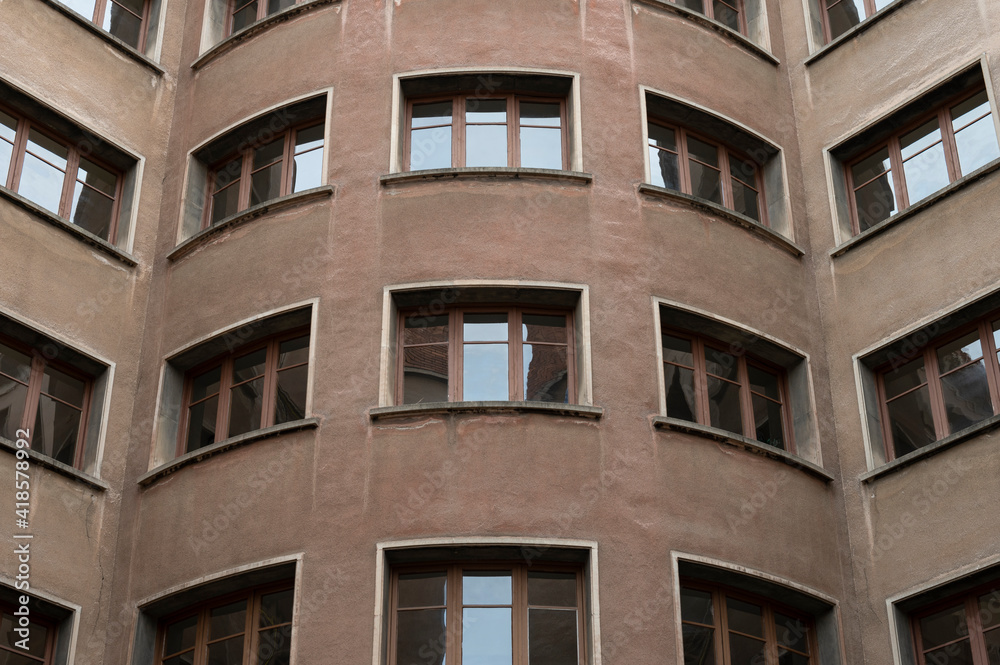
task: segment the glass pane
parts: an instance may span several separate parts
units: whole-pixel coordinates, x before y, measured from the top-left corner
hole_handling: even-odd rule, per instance
[[[765,662],[765,644],[763,641],[741,635],[730,633],[729,637],[730,653],[730,661],[731,665],[758,665]]]
[[[210,445],[215,442],[215,435],[219,397],[215,396],[190,408],[187,441],[187,452]]]
[[[26,154],[24,160],[18,187],[18,193],[53,213],[58,214],[65,173],[53,167],[30,154]]]
[[[252,170],[255,171],[266,165],[271,164],[282,159],[284,148],[284,138],[279,138],[255,149],[253,155]]]
[[[273,14],[281,10],[292,6],[296,4],[296,0],[269,0],[268,4],[267,13],[268,15]]]
[[[510,399],[508,376],[508,348],[506,344],[465,344],[464,348],[463,385],[463,400],[468,401],[491,401],[496,400],[505,401]]]
[[[506,605],[512,603],[512,580],[510,571],[477,571],[463,573],[463,586],[462,590],[463,604],[468,605]]]
[[[231,437],[259,429],[261,425],[264,379],[261,377],[235,387],[231,391],[230,419],[228,436]]]
[[[884,373],[884,384],[886,396],[889,399],[926,382],[926,375],[923,358],[919,358],[903,365],[897,369]]]
[[[684,665],[716,665],[716,660],[714,650],[714,630],[707,627],[682,624]]]
[[[888,148],[886,147],[861,160],[851,167],[853,182],[855,188],[890,170],[891,165]]]
[[[114,0],[118,5],[136,15],[141,17],[144,9],[145,0]]]
[[[981,360],[971,365],[941,378],[942,389],[949,425],[949,431],[954,433],[994,415],[984,362]]]
[[[17,123],[17,119],[2,111],[0,111],[0,139],[4,139],[12,144],[15,138]]]
[[[410,159],[410,170],[448,168],[452,167],[452,127],[438,127],[426,129],[414,129],[411,134]]]
[[[522,337],[525,342],[549,342],[567,344],[566,328],[566,315],[551,315],[523,314],[522,319]]]
[[[523,383],[525,400],[564,403],[568,402],[568,351],[566,346],[526,344],[522,346],[523,358]]]
[[[935,441],[936,437],[931,411],[928,388],[925,386],[917,390],[888,403],[890,425],[896,456],[901,456]]]
[[[810,665],[810,661],[808,657],[795,652],[779,649],[779,656],[778,665]]]
[[[924,654],[926,663],[954,665],[974,665],[970,641],[966,639],[960,642],[952,644],[937,650],[928,652]],[[996,656],[990,656],[992,660]]]
[[[882,9],[896,1],[897,0],[874,0],[875,10],[877,11]]]
[[[774,373],[764,370],[765,369],[747,363],[748,376],[751,390],[776,400],[781,400],[779,377]]]
[[[981,596],[978,600],[981,621],[984,628],[989,628],[995,626],[1000,626],[1000,589]]]
[[[298,130],[295,135],[295,154],[300,153],[319,148],[324,146],[324,124],[318,124],[311,127]]]
[[[257,13],[257,2],[255,1],[242,8],[234,14],[232,32],[234,33],[242,29],[256,21]]]
[[[693,381],[693,370],[678,367],[668,363],[664,363],[664,375],[666,394],[666,402],[667,416],[691,422],[697,421],[694,415],[695,401],[695,395]]]
[[[193,665],[194,661],[194,650],[170,659],[164,660],[164,665]]]
[[[742,159],[732,153],[729,153],[730,174],[744,183],[755,187],[757,183],[757,167],[755,163],[749,160]]]
[[[985,642],[988,658],[988,665],[1000,665],[1000,630],[992,630],[984,635]]]
[[[78,407],[82,409],[86,390],[85,382],[70,376],[50,366],[46,366],[43,373],[41,389],[44,393]]]
[[[651,184],[675,191],[680,191],[680,186],[678,162],[678,155],[649,146]]]
[[[404,350],[404,404],[429,402],[448,401],[448,346],[444,344],[408,348]]]
[[[13,149],[13,145],[3,138],[0,138],[0,186],[6,186],[12,159]],[[2,112],[0,112],[0,130],[4,129]]]
[[[665,127],[652,123],[647,123],[649,141],[649,145],[664,148],[677,153],[676,134],[673,129]]]
[[[573,573],[545,572],[528,572],[528,604],[536,606],[563,607],[577,608],[577,576]]]
[[[511,608],[465,608],[463,612],[462,635],[462,665],[512,665]]]
[[[309,353],[309,335],[304,335],[299,337],[281,342],[279,346],[278,363],[278,369],[307,362]]]
[[[1000,150],[997,143],[996,132],[992,117],[988,115],[956,133],[955,136],[962,176],[970,173],[1000,156]]]
[[[200,400],[207,396],[218,392],[221,375],[221,367],[216,367],[195,377],[192,382],[191,402],[195,402]]]
[[[278,371],[275,401],[274,424],[279,424],[305,418],[306,397],[308,374],[308,368],[305,364],[289,369]]]
[[[557,127],[561,127],[560,107],[560,103],[534,102],[521,102],[520,107],[520,121],[522,125]]]
[[[21,640],[21,636],[14,632],[14,628],[20,625],[12,614],[4,612],[0,621],[0,637],[5,645],[13,649],[21,649],[27,653],[40,658],[44,656],[48,631],[46,627],[34,622],[29,622],[27,626],[30,635],[27,645],[27,649],[22,649],[14,643]],[[11,660],[2,660],[3,656],[10,657],[10,653],[0,651],[0,661],[5,665],[25,662],[40,665],[37,661],[29,660],[23,661],[19,659]]]
[[[904,161],[909,159],[919,152],[935,144],[940,143],[942,139],[941,134],[940,127],[937,116],[913,130],[901,136],[900,142],[901,155]]]
[[[507,127],[503,125],[471,125],[466,127],[466,166],[473,167],[499,166],[504,167],[508,165],[507,144]]]
[[[105,8],[105,15],[102,22],[102,27],[116,37],[134,48],[138,48],[141,40],[141,32],[142,24],[140,7],[138,16],[115,3],[109,0]],[[126,5],[131,3],[125,2]]]
[[[682,621],[687,621],[710,625],[714,625],[714,613],[713,609],[712,596],[710,592],[681,587],[681,605]]]
[[[398,607],[404,608],[411,607],[419,607],[442,606],[446,604],[446,587],[447,575],[443,572],[432,572],[430,573],[420,573],[400,574],[398,580]]]
[[[725,430],[739,434],[743,433],[740,398],[740,389],[739,385],[731,383],[709,376],[708,381],[708,391],[711,425]]]
[[[754,604],[727,597],[726,602],[728,626],[730,630],[763,638],[763,615],[762,608]]]
[[[718,0],[714,0],[713,7],[715,19],[735,31],[740,31],[739,20],[739,14],[730,6]]]
[[[939,366],[939,372],[943,374],[972,361],[982,358],[983,354],[982,347],[978,332],[973,332],[941,346],[937,350]]]
[[[273,593],[262,595],[258,627],[265,627],[292,622],[293,603],[294,595],[293,588]]]
[[[176,622],[167,627],[164,653],[171,654],[194,647],[196,635],[197,615],[195,615]]]
[[[234,359],[232,381],[236,383],[261,376],[265,373],[266,349],[262,348]]]
[[[449,316],[429,316],[413,315],[405,317],[403,341],[405,345],[436,342],[448,342],[449,338],[448,332]]]
[[[238,157],[225,164],[214,173],[213,191],[218,191],[234,183],[238,182],[241,176],[242,164],[242,158]]]
[[[280,627],[259,632],[259,641],[257,647],[257,660],[255,665],[290,665],[290,651],[292,628],[290,624]]]
[[[251,178],[251,182],[250,205],[252,206],[281,196],[282,167],[281,163],[276,163],[253,174]]]
[[[13,441],[17,439],[16,432],[21,426],[28,392],[27,386],[16,382],[6,377],[0,376],[0,393],[3,397],[0,403],[0,437]]]
[[[520,127],[521,168],[542,168],[559,170],[563,168],[562,151],[562,130],[557,128]]]
[[[689,159],[690,172],[692,187],[692,195],[694,196],[721,204],[722,200],[720,178],[720,172],[714,169],[705,166],[698,162]]]
[[[420,663],[422,665],[444,665],[446,646],[446,614],[444,609],[435,609],[431,610],[397,611],[396,662],[402,664]]]
[[[507,119],[507,99],[486,99],[468,98],[466,101],[466,123],[506,123]]]
[[[0,372],[20,381],[25,383],[29,380],[31,368],[31,358],[27,355],[19,351],[0,343]]]
[[[32,129],[29,134],[27,149],[29,152],[51,164],[59,169],[66,171],[69,149],[60,143],[47,137],[36,130]]]
[[[412,128],[416,129],[425,127],[441,125],[451,124],[453,106],[451,101],[443,101],[421,104],[414,104],[412,107]]]
[[[666,334],[661,335],[663,351],[663,357],[665,361],[684,365],[688,367],[693,367],[693,357],[690,340],[679,338]]]
[[[573,610],[529,609],[528,626],[529,665],[578,665],[577,613]]]
[[[213,640],[243,633],[246,628],[246,616],[247,600],[243,600],[221,607],[215,608],[210,611],[209,628],[209,640]]]
[[[732,180],[733,196],[733,210],[748,217],[759,223],[760,217],[758,198],[758,192],[736,180]]]
[[[42,394],[39,398],[38,410],[32,435],[31,447],[52,458],[71,466],[73,465],[82,412],[78,409],[64,404]]]
[[[208,645],[208,658],[207,665],[242,665],[243,661],[243,651],[245,639],[243,636],[239,636]]]
[[[782,422],[781,404],[754,394],[752,399],[755,433],[756,440],[785,450]]]
[[[896,212],[896,203],[894,185],[890,174],[884,174],[855,192],[855,200],[859,223],[859,229],[863,231],[888,218]]]
[[[239,209],[239,184],[235,183],[229,187],[213,195],[211,223],[214,224],[237,213]]]
[[[947,170],[943,143],[939,143],[903,163],[903,171],[907,189],[909,204],[912,205],[933,194],[951,182]],[[939,134],[939,130],[934,130]]]
[[[679,5],[700,13],[704,13],[704,9],[703,7],[702,0],[675,0]]]
[[[292,183],[291,192],[294,193],[321,186],[322,182],[322,170],[323,152],[321,148],[293,156],[293,162]]]
[[[805,653],[809,653],[808,636],[808,627],[802,620],[785,615],[779,612],[775,612],[776,631],[776,635],[779,645],[791,648]]]
[[[957,605],[920,619],[920,626],[922,649],[928,649],[938,646],[968,635],[967,619],[964,605]]]
[[[503,313],[474,314],[466,313],[463,317],[463,338],[465,342],[484,341],[507,341],[508,335],[507,314]]]
[[[108,239],[114,211],[114,200],[87,187],[76,181],[71,204],[70,221],[74,224],[103,239]]]
[[[863,0],[841,0],[833,6],[828,6],[833,3],[827,2],[828,8],[827,13],[830,27],[831,39],[835,39],[842,34],[861,22],[865,17],[865,13]]]
[[[707,346],[705,350],[706,368],[708,373],[713,375],[732,380],[738,380],[738,369],[737,358],[730,354]]]
[[[117,178],[113,173],[95,164],[84,158],[81,157],[77,174],[77,179],[95,189],[113,198],[116,192]]]
[[[719,164],[718,159],[718,150],[715,146],[689,136],[688,139],[688,150],[690,158],[695,159],[708,165],[718,168]]]

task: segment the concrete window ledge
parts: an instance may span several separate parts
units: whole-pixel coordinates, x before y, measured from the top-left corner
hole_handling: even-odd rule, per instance
[[[572,184],[587,185],[593,181],[593,175],[589,173],[552,169],[509,167],[462,167],[454,168],[431,169],[388,174],[380,176],[380,183],[384,186],[420,181],[434,181],[464,179],[493,179],[498,180],[521,179],[553,180]]]
[[[797,258],[804,256],[804,250],[782,235],[748,217],[710,201],[672,190],[642,182],[638,189],[639,193],[659,199],[666,199],[702,209],[710,213],[745,229],[774,244]]]
[[[967,428],[917,450],[900,457],[882,466],[861,475],[858,479],[863,482],[869,482],[890,474],[912,464],[922,461],[962,442],[1000,428],[1000,415],[995,415]]]
[[[396,418],[408,418],[447,414],[508,414],[537,413],[593,419],[601,419],[604,410],[600,407],[545,402],[481,401],[467,401],[465,402],[439,402],[380,407],[370,409],[369,414],[372,421]]]
[[[161,478],[171,474],[181,468],[198,462],[202,460],[229,450],[258,441],[297,431],[318,428],[320,422],[319,418],[311,417],[265,428],[239,435],[187,453],[153,469],[139,477],[137,483],[142,486],[148,486]]]
[[[190,66],[193,69],[197,69],[241,43],[270,28],[275,25],[289,20],[301,14],[325,5],[329,5],[340,2],[340,0],[306,0],[270,15],[225,38],[200,55]]]
[[[131,267],[137,266],[138,262],[133,256],[113,245],[107,241],[67,221],[35,203],[0,185],[0,197],[8,200],[59,229],[66,232],[110,256]]]
[[[121,52],[128,57],[150,69],[159,76],[166,74],[165,70],[154,61],[128,44],[107,32],[90,20],[56,0],[41,0],[85,28],[93,34]]]
[[[653,418],[654,428],[682,432],[706,438],[742,449],[752,453],[773,459],[805,472],[825,482],[830,482],[834,481],[834,476],[821,467],[801,457],[775,447],[736,434],[712,427],[664,416],[657,416]]]
[[[50,469],[77,482],[81,483],[99,491],[105,491],[111,488],[102,480],[75,468],[41,454],[28,448],[29,461],[33,464]],[[5,439],[0,437],[0,448],[14,455],[18,449],[15,444]]]
[[[804,60],[806,66],[811,65],[842,45],[852,40],[856,37],[872,28],[874,25],[913,0],[897,0],[895,2],[878,11],[829,43],[825,45]]]
[[[959,179],[940,190],[936,193],[853,237],[830,251],[830,256],[835,258],[844,254],[874,237],[932,206],[962,189],[1000,169],[1000,158]]]
[[[202,245],[206,244],[213,238],[235,227],[272,212],[282,209],[306,204],[317,200],[334,197],[335,193],[335,187],[331,185],[324,185],[267,201],[239,212],[191,236],[182,242],[167,254],[166,258],[170,261],[175,261]]]

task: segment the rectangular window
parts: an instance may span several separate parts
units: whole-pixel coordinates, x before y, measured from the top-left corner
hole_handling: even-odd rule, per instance
[[[229,0],[229,7],[227,15],[228,24],[227,35],[238,32],[254,23],[291,6],[297,4],[297,0]]]
[[[661,335],[667,417],[699,423],[738,434],[781,449],[794,452],[785,371],[779,367],[747,355],[734,345],[727,345],[706,337],[664,327]]]
[[[415,661],[432,665],[486,663],[493,665],[581,665],[585,662],[582,570],[576,566],[534,563],[531,567],[522,563],[465,563],[394,567],[392,571],[388,660],[390,665],[406,665]]]
[[[994,313],[922,346],[919,353],[905,356],[894,355],[893,360],[877,371],[877,388],[887,460],[904,455],[978,423],[1000,412],[1000,360],[997,355],[1000,344],[1000,313]]]
[[[401,310],[399,317],[397,404],[455,401],[532,401],[574,403],[576,399],[573,318],[569,311],[503,306],[478,306],[474,307],[454,307],[433,316],[421,310]]]
[[[962,665],[994,665],[1000,661],[1000,587],[995,582],[936,603],[913,614],[911,618],[915,652],[918,665],[935,665],[939,663],[956,663]]]
[[[150,4],[149,0],[66,0],[65,4],[112,35],[140,52],[144,51],[149,22]]]
[[[518,167],[562,170],[568,168],[568,145],[566,101],[564,97],[493,93],[486,95],[470,92],[465,94],[409,99],[407,103],[406,142],[404,171],[457,167]]]
[[[33,611],[26,619],[27,625],[20,622],[20,617],[14,614],[18,607],[11,607],[4,604],[0,606],[0,662],[15,665],[51,665],[55,662],[54,657],[56,630],[55,626],[43,620],[39,620],[37,611]],[[24,636],[15,631],[27,628],[27,650],[17,644]]]
[[[746,13],[744,9],[744,0],[670,0],[681,6],[704,15],[722,24],[739,33],[746,35],[748,31],[747,26]]]
[[[904,118],[894,118],[889,135],[872,142],[865,142],[844,159],[847,199],[853,235],[860,233],[937,193],[943,188],[1000,157],[1000,152],[990,102],[986,90],[980,81],[978,88],[968,89],[937,103],[931,112]]]
[[[113,244],[117,238],[124,181],[122,172],[89,150],[80,149],[91,143],[71,140],[51,131],[41,123],[0,107],[0,178],[3,186],[80,228]]]
[[[160,620],[155,665],[276,665],[290,662],[293,613],[294,590],[290,584],[285,583],[255,588],[211,600]]]
[[[891,4],[896,0],[819,0],[823,8],[822,12],[825,41],[829,42],[835,39],[877,12]]]

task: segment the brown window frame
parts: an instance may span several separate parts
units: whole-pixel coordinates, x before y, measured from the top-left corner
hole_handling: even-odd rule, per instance
[[[521,168],[520,131],[521,125],[520,102],[560,103],[561,170],[567,170],[569,162],[569,137],[567,99],[566,95],[521,94],[500,92],[484,95],[480,92],[466,91],[448,95],[417,96],[407,99],[406,106],[403,154],[403,170],[407,172],[411,171],[410,161],[412,134],[412,112],[414,104],[421,104],[452,101],[452,122],[447,125],[419,128],[424,129],[447,126],[452,128],[451,151],[451,168],[464,168],[466,151],[466,127],[464,102],[468,99],[487,101],[505,99],[507,103],[506,117],[507,135],[507,167]]]
[[[524,314],[534,314],[550,316],[565,316],[566,321],[567,375],[567,404],[575,404],[577,399],[576,382],[576,341],[573,311],[566,308],[499,304],[495,306],[483,305],[449,307],[446,311],[449,317],[448,364],[448,402],[464,401],[463,370],[463,336],[462,315],[466,313],[487,313],[494,314],[505,313],[508,317],[508,401],[514,402],[525,401],[521,375],[523,364],[523,347],[525,343],[522,337],[521,319]],[[410,315],[420,319],[428,315],[425,310],[409,308],[400,310],[397,329],[396,404],[404,404],[405,357],[404,349],[408,347],[404,343],[405,321]],[[528,342],[532,344],[546,344],[541,342]]]
[[[924,362],[925,381],[919,385],[894,396],[893,401],[927,385],[936,439],[938,441],[952,434],[948,420],[937,356],[937,348],[977,330],[982,349],[988,387],[994,414],[1000,414],[1000,363],[991,325],[1000,320],[1000,310],[995,310],[973,322],[929,340],[920,353],[896,363],[886,363],[876,368],[876,387],[884,448],[887,462],[897,458],[892,431],[885,386],[885,378],[888,373],[921,357]],[[956,373],[970,365],[966,364],[950,370],[946,374]]]
[[[226,0],[226,24],[224,37],[228,37],[232,35],[247,29],[256,23],[283,10],[279,9],[272,12],[268,11],[269,0]],[[256,18],[238,31],[233,30],[235,14],[241,9],[255,1],[258,3]],[[291,6],[308,1],[309,0],[295,0]]]
[[[262,596],[294,589],[294,582],[287,581],[262,585],[237,592],[206,600],[162,618],[157,626],[155,665],[161,665],[176,654],[165,654],[167,630],[175,622],[197,615],[193,665],[208,665],[208,624],[211,610],[245,599],[247,603],[246,621],[244,633],[243,665],[254,665],[258,662],[256,657],[261,629],[259,622]],[[294,625],[294,621],[264,627],[264,631]],[[188,650],[182,650],[177,654],[183,654]]]
[[[141,16],[137,15],[129,9],[114,0],[95,0],[95,9],[93,15],[90,20],[102,30],[113,36],[137,51],[144,52],[146,46],[151,0],[143,0],[143,10]],[[110,31],[103,27],[103,16],[108,4],[108,3],[117,4],[125,11],[132,15],[140,19],[139,36],[139,43],[133,46]]]
[[[738,16],[738,27],[737,32],[744,36],[748,36],[748,28],[746,19],[745,0],[717,0],[730,7]],[[702,3],[703,9],[700,13],[712,20],[723,25],[728,28],[732,29],[729,25],[719,19],[715,18],[714,7],[715,0],[697,0]],[[688,9],[690,8],[680,2],[680,0],[669,0],[672,2]],[[737,6],[734,8],[731,2]],[[698,11],[693,9],[690,11]]]
[[[761,164],[741,151],[717,140],[669,121],[654,117],[648,117],[647,122],[675,132],[678,149],[676,153],[667,149],[652,145],[647,138],[647,155],[650,148],[677,155],[678,163],[678,176],[680,180],[680,192],[694,197],[690,171],[689,154],[687,140],[689,136],[716,148],[719,161],[719,169],[706,164],[707,167],[720,172],[722,203],[716,204],[744,217],[746,216],[734,208],[733,177],[730,165],[730,156],[735,156],[738,160],[754,165],[754,182],[752,186],[747,183],[743,183],[756,191],[759,221],[754,222],[765,227],[770,227],[767,211],[767,205]],[[652,176],[654,165],[651,159],[649,167]]]
[[[832,3],[827,0],[817,0],[820,6],[821,19],[823,30],[824,44],[828,44],[835,39],[832,35],[831,22],[829,16],[829,12],[830,8],[842,2],[849,2],[852,0],[836,0]],[[875,0],[864,0],[865,17],[860,17],[859,25],[871,17],[880,10],[875,7]],[[887,10],[888,7],[882,8]],[[838,35],[838,38],[843,35]]]
[[[196,449],[189,449],[188,432],[192,390],[194,379],[215,368],[220,367],[219,392],[212,395],[218,395],[215,438],[211,446],[229,438],[232,374],[234,360],[262,348],[266,348],[263,394],[260,430],[274,425],[274,407],[276,402],[279,350],[282,342],[304,336],[309,338],[307,349],[312,345],[311,331],[307,326],[275,334],[250,344],[243,345],[192,368],[185,373],[182,401],[182,408],[175,456],[180,456]],[[282,371],[309,364],[308,360],[304,363],[281,368]],[[211,396],[198,401],[208,400]]]
[[[712,338],[698,333],[663,325],[661,333],[691,341],[694,367],[689,367],[668,361],[664,359],[660,366],[671,365],[693,371],[695,402],[695,423],[711,427],[711,415],[708,394],[708,374],[705,353],[707,347],[737,358],[740,395],[742,432],[734,433],[756,441],[756,428],[753,418],[752,394],[757,394],[773,402],[774,400],[751,390],[747,366],[752,365],[777,376],[780,397],[782,434],[784,438],[784,450],[792,454],[797,453],[794,437],[794,429],[792,425],[790,392],[786,370],[775,364],[743,352],[727,350],[728,345]],[[670,417],[666,402],[663,409]],[[719,379],[731,383],[735,383],[727,379]],[[758,442],[764,445],[772,445],[765,442]]]
[[[1000,582],[992,581],[978,586],[970,590],[956,594],[920,609],[910,614],[910,622],[913,641],[913,648],[916,655],[917,665],[930,665],[926,659],[926,653],[944,648],[959,642],[962,638],[924,650],[922,646],[920,620],[960,603],[964,604],[968,637],[973,657],[973,665],[989,665],[989,658],[986,648],[984,635],[986,631],[982,625],[978,599],[984,595],[996,594],[1000,598]],[[991,626],[992,631],[1000,631],[1000,626]]]
[[[861,231],[855,191],[878,179],[879,175],[855,187],[852,170],[854,166],[882,150],[887,150],[888,154],[896,208],[895,213],[875,224],[880,224],[908,209],[912,205],[907,188],[899,139],[934,118],[938,119],[938,127],[941,133],[949,184],[953,183],[968,174],[962,172],[951,114],[952,108],[977,95],[987,91],[984,84],[951,96],[937,104],[932,111],[923,114],[894,132],[889,138],[867,147],[844,163],[844,173],[852,233],[857,236]],[[932,145],[908,158],[913,159],[932,147]],[[993,116],[994,110],[991,103],[988,116]]]
[[[462,625],[462,573],[466,571],[472,572],[510,570],[512,578],[512,643],[513,665],[528,665],[528,615],[527,588],[528,572],[550,572],[575,573],[577,584],[577,641],[578,665],[587,665],[584,570],[582,565],[526,563],[487,560],[483,561],[454,561],[429,564],[401,564],[391,567],[387,661],[388,665],[397,665],[398,584],[399,574],[430,572],[443,572],[447,574],[445,611],[447,617],[458,617],[453,625],[449,619],[446,624],[444,648],[448,665],[461,665]],[[435,635],[432,639],[436,640],[441,636]]]
[[[75,445],[72,467],[76,469],[83,469],[83,464],[86,435],[92,397],[94,378],[66,364],[53,359],[48,359],[35,349],[14,339],[0,335],[0,342],[31,357],[31,369],[28,380],[26,400],[20,428],[32,432],[32,444],[34,440],[34,427],[41,395],[42,382],[45,368],[49,366],[84,383],[84,399],[80,409],[81,413]],[[50,395],[49,398],[60,402],[76,410],[78,408]],[[8,377],[22,385],[21,381]]]
[[[71,225],[76,226],[71,220],[74,187],[78,177],[81,154],[76,142],[69,140],[50,130],[43,124],[32,120],[26,116],[0,103],[0,110],[15,119],[17,123],[9,168],[6,181],[0,184],[17,194],[23,172],[23,166],[26,155],[29,136],[33,130],[68,150],[66,170],[51,164],[56,170],[65,171],[60,192],[60,202],[56,214]],[[115,193],[112,205],[112,218],[109,224],[108,237],[102,239],[113,244],[117,236],[124,188],[124,176],[121,171],[92,154],[85,154],[84,158],[109,172],[116,178]],[[100,191],[101,196],[108,196]],[[86,187],[90,186],[82,183]]]
[[[39,665],[53,665],[54,661],[57,632],[57,626],[49,620],[44,619],[39,620],[37,612],[32,612],[29,619],[29,630],[33,624],[46,628],[46,643],[44,649],[44,655],[40,658],[19,648],[12,648],[4,644],[0,644],[0,654],[5,653],[14,654],[18,657],[28,659]],[[13,614],[17,607],[3,602],[0,606],[0,612],[11,614],[13,619],[18,619]],[[35,638],[33,632],[30,640]]]
[[[731,598],[762,607],[762,619],[764,624],[765,660],[761,665],[778,665],[777,625],[774,616],[775,611],[779,612],[802,622],[806,629],[806,635],[809,648],[808,658],[810,663],[815,664],[819,662],[819,645],[813,619],[802,612],[766,598],[728,587],[699,580],[680,578],[680,587],[706,592],[712,594],[713,612],[713,625],[685,621],[681,613],[681,623],[713,628],[714,644],[717,665],[729,665],[730,661],[728,620],[726,598]],[[753,639],[762,639],[753,635]]]
[[[251,177],[254,172],[253,165],[254,150],[281,138],[284,142],[280,161],[282,170],[280,191],[278,197],[287,196],[292,193],[296,139],[298,132],[324,125],[324,119],[314,118],[294,125],[265,141],[250,141],[242,143],[237,151],[229,153],[225,158],[215,161],[208,170],[206,193],[206,200],[201,226],[202,230],[213,226],[212,221],[216,180],[221,170],[236,159],[241,161],[237,210],[223,220],[239,214],[250,207],[251,189]],[[306,151],[327,150],[326,137],[324,133],[323,146]],[[274,199],[268,199],[254,205],[260,205]],[[259,170],[279,162],[272,162]]]

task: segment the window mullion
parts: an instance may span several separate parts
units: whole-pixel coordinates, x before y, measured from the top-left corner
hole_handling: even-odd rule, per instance
[[[262,428],[273,425],[277,386],[277,369],[280,344],[281,339],[273,339],[268,344],[265,359],[262,406],[261,423]]]
[[[889,140],[888,149],[890,157],[890,165],[893,181],[896,186],[896,203],[899,211],[909,207],[909,199],[903,172],[903,163],[899,140],[896,135]]]
[[[712,595],[713,602],[715,609],[717,633],[716,644],[721,661],[720,665],[731,665],[729,651],[728,619],[726,609],[725,596],[721,591],[713,590]]]
[[[530,655],[528,646],[528,618],[529,614],[527,598],[527,572],[524,566],[514,566],[512,572],[513,591],[512,598],[512,641],[513,665],[528,665]]]
[[[777,632],[776,623],[773,610],[768,604],[762,604],[762,615],[764,632],[765,648],[765,662],[768,665],[779,665],[778,659],[779,655],[777,641]]]
[[[679,176],[680,180],[681,192],[691,195],[693,191],[691,182],[689,164],[687,145],[687,132],[682,128],[678,127],[676,130],[678,144]]]
[[[707,365],[705,359],[705,350],[702,340],[697,337],[691,338],[692,344],[695,390],[695,402],[696,422],[705,425],[711,424],[707,382]]]
[[[520,132],[520,104],[516,97],[512,94],[507,96],[507,109],[508,161],[508,166],[513,167],[521,167]]]
[[[72,209],[72,198],[78,173],[80,156],[78,151],[74,148],[70,147],[64,179],[63,187],[60,198],[59,211],[61,216],[70,221],[70,217]]]
[[[948,105],[944,105],[938,115],[941,132],[946,164],[950,182],[954,182],[962,176],[953,123]]]
[[[446,621],[446,639],[445,658],[450,660],[453,665],[462,665],[462,654],[461,650],[463,622],[461,580],[462,582],[462,570],[460,566],[454,565],[448,568],[446,608]]]
[[[745,356],[737,356],[738,370],[738,374],[741,390],[741,394],[740,398],[742,409],[742,419],[744,431],[744,435],[749,438],[756,440],[756,435],[755,420],[753,410],[753,404],[749,380],[748,367]]]
[[[24,118],[18,118],[18,129],[15,135],[15,143],[13,149],[13,157],[11,167],[11,173],[9,177],[9,188],[13,191],[17,192],[20,182],[20,178],[26,154],[26,149],[27,139],[30,132],[30,122]]]
[[[466,127],[465,120],[464,95],[458,95],[453,100],[453,105],[452,118],[453,122],[452,159],[452,166],[457,167],[465,167]]]
[[[280,191],[281,196],[287,195],[292,193],[292,177],[294,166],[294,158],[296,130],[289,129],[285,134],[284,143],[284,148],[282,158],[282,175]]]
[[[91,21],[101,27],[102,21],[102,16],[104,12],[106,2],[110,2],[110,0],[96,0],[95,5],[94,13]]]
[[[253,148],[249,148],[242,153],[241,160],[241,170],[239,188],[239,194],[237,207],[237,211],[245,210],[249,205],[251,185],[251,176],[253,160]]]
[[[721,191],[723,200],[723,206],[731,209],[735,209],[734,196],[732,188],[732,178],[731,171],[729,167],[729,151],[721,144],[717,146],[717,152],[719,156],[720,176]]]
[[[925,351],[925,370],[937,441],[949,435],[949,428],[943,393],[940,380],[938,363],[935,348],[931,347]]]
[[[522,375],[523,341],[521,337],[522,326],[520,324],[521,310],[515,307],[509,311],[508,337],[509,353],[508,369],[509,379],[509,399],[516,401],[521,401],[525,399]]]
[[[968,632],[970,637],[970,645],[974,662],[980,662],[985,665],[990,662],[990,657],[985,642],[984,633],[979,609],[975,593],[970,593],[965,600],[964,606],[966,612]]]
[[[1000,362],[998,362],[998,350],[995,345],[990,324],[990,319],[987,318],[980,322],[980,336],[984,341],[984,352],[986,367],[987,378],[994,414],[1000,414]]]
[[[449,317],[450,322],[449,329],[449,367],[453,380],[449,380],[449,401],[461,401],[464,397],[464,386],[462,381],[464,368],[464,353],[462,327],[462,310],[456,308],[450,312]]]
[[[30,431],[34,428],[34,424],[40,399],[41,386],[43,379],[45,362],[38,355],[32,354],[32,358],[31,367],[29,375],[27,400],[22,418],[22,429]]]
[[[79,429],[77,436],[76,446],[73,463],[74,468],[79,469],[83,469],[84,449],[92,395],[93,382],[87,378],[84,387],[84,396],[82,406]]]
[[[260,610],[263,593],[259,591],[250,594],[247,603],[247,607],[244,644],[244,665],[257,665],[256,660],[256,656],[258,644],[258,636],[257,627],[259,624],[258,618]]]
[[[228,438],[228,431],[230,411],[233,359],[232,355],[228,355],[222,363],[220,369],[220,376],[218,408],[215,443]]]

